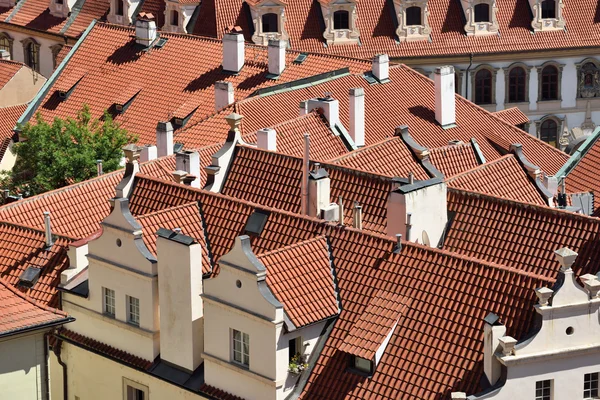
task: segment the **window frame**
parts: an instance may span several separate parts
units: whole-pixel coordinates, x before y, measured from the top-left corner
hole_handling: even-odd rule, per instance
[[[423,11],[421,6],[413,4],[406,8],[404,13],[405,15],[405,24],[407,27],[422,26],[423,26]],[[418,18],[419,22],[420,23],[416,24],[409,23],[409,10],[414,10],[417,9],[418,11]]]
[[[102,311],[103,315],[113,318],[117,317],[116,316],[116,294],[115,290],[109,288],[103,287],[102,288]],[[112,313],[108,311],[108,307],[109,305],[106,299],[110,297],[109,295],[108,297],[109,292],[112,292],[112,305],[109,306],[112,307],[113,311]]]
[[[600,98],[600,89],[599,91],[594,84],[592,88],[584,88],[584,75],[587,71],[586,65],[591,64],[593,69],[594,69],[600,73],[600,62],[594,58],[589,57],[585,59],[579,63],[576,63],[577,77],[577,99],[583,99],[587,100],[591,99]],[[586,90],[588,93],[592,92],[595,94],[588,96],[583,96],[582,91]]]
[[[536,121],[535,120],[537,138],[551,145],[552,143],[545,141],[542,137],[542,126],[549,120],[553,121],[556,125],[556,143],[555,147],[560,149],[560,142],[562,127],[564,120],[554,115],[547,115],[542,118]]]
[[[489,3],[483,2],[482,2],[477,4],[473,5],[473,19],[474,23],[491,23],[490,11],[491,7]],[[478,14],[477,10],[480,10],[484,5],[487,11],[486,15],[486,19],[484,20],[478,20]]]
[[[469,72],[470,86],[468,93],[469,96],[469,100],[483,108],[489,108],[495,110],[494,106],[496,106],[496,81],[498,68],[494,68],[488,64],[481,64]],[[476,74],[483,69],[487,69],[492,74],[491,95],[491,103],[482,104],[484,103],[479,104],[475,102],[476,94]]]
[[[599,372],[593,372],[584,374],[584,382],[583,399],[596,399],[600,398],[600,392],[599,388],[600,374]],[[586,384],[589,383],[591,388],[586,389]],[[595,381],[595,388],[592,386]],[[589,375],[589,380],[587,379]]]
[[[264,13],[260,16],[261,22],[261,31],[264,33],[272,34],[276,33],[280,33],[279,24],[279,15],[274,12],[270,11]],[[269,28],[271,24],[265,24],[265,22],[275,22],[275,30],[265,30],[265,25],[269,26]],[[272,20],[273,21],[265,21],[265,19],[268,15]]]
[[[529,90],[531,66],[519,62],[512,64],[504,70],[505,72],[505,104],[526,104],[530,102]],[[517,68],[521,68],[525,72],[524,81],[524,101],[516,101],[512,100],[510,96],[511,88],[510,75]]]
[[[557,7],[556,0],[542,0],[540,3],[540,19],[544,20],[547,19],[557,19]],[[544,16],[544,13],[549,11],[549,9],[544,7],[545,4],[552,4],[553,6],[552,5],[553,16]]]
[[[235,329],[231,329],[231,358],[232,362],[244,368],[249,369],[250,357],[250,343],[249,334]],[[236,353],[240,353],[240,359],[239,362],[236,358]],[[236,339],[236,333],[240,335]],[[247,352],[244,351],[247,347]]]
[[[536,381],[535,390],[535,400],[553,400],[553,380],[551,379],[547,379],[540,381]],[[549,393],[548,395],[545,395],[544,392],[545,389],[548,389]],[[538,396],[538,390],[542,390],[542,394]],[[544,386],[547,382],[549,386]],[[537,387],[540,386],[542,387]]]
[[[125,13],[125,1],[123,0],[115,0],[115,15],[118,16],[123,17]]]
[[[0,32],[0,40],[6,40],[6,42],[8,47],[8,51],[12,61],[13,57],[13,44],[14,40],[8,33],[4,32]]]
[[[140,325],[140,299],[132,296],[126,295],[127,313],[127,323],[139,327]]]
[[[333,30],[336,31],[342,31],[351,30],[351,23],[350,18],[351,16],[349,11],[344,9],[340,9],[333,12],[332,18],[333,26]],[[336,27],[336,16],[340,16],[341,15],[345,15],[347,19],[346,20],[346,27]]]
[[[494,104],[494,99],[495,95],[494,86],[493,72],[486,68],[480,68],[474,75],[474,84],[473,89],[474,91],[473,102],[478,105],[487,105]],[[486,86],[481,87],[482,81],[486,81]],[[486,74],[485,78],[481,76],[482,74]],[[489,80],[489,87],[490,88],[486,87]]]
[[[538,102],[543,102],[562,101],[562,73],[564,64],[559,64],[555,62],[549,61],[537,67],[536,68],[538,75]],[[551,66],[556,68],[557,74],[557,85],[556,98],[552,99],[544,99],[542,98],[544,82],[543,84],[543,72],[546,68]]]
[[[27,38],[22,40],[24,59],[26,65],[33,70],[39,73],[40,71],[40,45],[35,39],[31,38]]]
[[[131,380],[125,377],[122,378],[123,384],[123,400],[130,400],[128,397],[128,388],[131,387],[131,388],[142,392],[144,396],[143,400],[149,400],[149,390],[148,386],[139,383]],[[136,400],[138,399],[133,399]]]
[[[373,360],[370,360],[366,359],[356,356],[352,356],[352,369],[356,370],[356,371],[370,375],[372,375],[374,371],[374,364]],[[359,366],[358,360],[361,360],[369,363],[369,368],[367,369],[361,366]]]

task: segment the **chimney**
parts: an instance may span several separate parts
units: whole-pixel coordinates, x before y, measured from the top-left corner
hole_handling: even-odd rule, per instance
[[[437,122],[444,128],[448,128],[452,127],[456,124],[455,111],[455,81],[454,66],[443,66],[435,69],[434,77],[435,91],[435,117]]]
[[[146,145],[142,147],[142,148],[140,156],[140,162],[145,162],[149,161],[154,160],[156,159],[158,155],[158,151],[156,146],[154,145]]]
[[[173,154],[173,128],[171,122],[160,122],[157,124],[156,133],[157,139],[158,157],[168,156]]]
[[[45,242],[46,248],[48,248],[52,247],[53,243],[51,225],[51,221],[50,212],[48,211],[44,211],[46,212],[43,212],[44,219],[45,233]]]
[[[235,29],[235,28],[223,36],[223,55],[222,66],[224,71],[234,73],[239,73],[243,67],[245,60],[244,37],[240,29]]]
[[[215,110],[217,111],[221,109],[226,107],[234,102],[234,91],[233,86],[231,82],[223,81],[217,81],[214,86],[215,92]]]
[[[353,226],[354,228],[362,230],[362,208],[358,202],[355,202],[354,206],[353,217]]]
[[[172,174],[174,181],[179,184],[184,184],[184,179],[187,175],[187,171],[177,170],[175,171],[173,171]]]
[[[11,59],[10,54],[7,50],[1,49],[0,50],[0,60],[4,60],[7,61]]]
[[[309,210],[308,209],[308,176],[310,157],[310,136],[307,132],[304,135],[304,152],[302,172],[301,195],[301,206],[303,215],[307,215]]]
[[[339,224],[340,226],[344,226],[344,209],[342,196],[339,196],[338,208]]]
[[[301,101],[299,104],[299,115],[302,116],[307,114],[308,112],[308,101]]]
[[[396,254],[397,254],[401,253],[402,249],[402,234],[396,234],[396,244],[393,252]]]
[[[309,202],[308,215],[314,217],[321,218],[321,212],[330,206],[330,179],[326,170],[320,167],[320,163],[315,163],[313,170],[308,175],[308,192]]]
[[[489,313],[484,319],[484,372],[489,382],[492,386],[497,382],[501,374],[501,362],[496,358],[495,354],[500,348],[500,343],[499,339],[504,336],[506,332],[506,328],[500,321],[498,316],[493,313]]]
[[[372,73],[375,78],[380,82],[389,80],[389,58],[387,54],[376,55],[373,59],[372,64]]]
[[[330,127],[333,129],[336,124],[339,124],[339,101],[333,98],[328,93],[325,97],[321,98],[317,98],[308,100],[308,111],[312,111],[314,109],[319,109],[319,108],[323,110],[323,114],[329,123]]]
[[[103,173],[102,159],[101,161],[100,159],[96,161],[97,165],[97,176],[101,176]]]
[[[258,130],[257,135],[257,147],[264,150],[273,151],[277,151],[276,141],[277,143],[276,132],[274,129],[268,128]]]
[[[157,36],[157,32],[156,23],[154,17],[151,13],[140,13],[135,23],[136,43],[145,46],[143,47],[148,47],[156,40]]]
[[[192,372],[202,363],[203,340],[202,280],[202,247],[193,238],[171,230],[160,228],[157,233],[158,291],[160,319],[160,351],[161,359],[186,370]]]
[[[137,172],[139,172],[139,160],[141,151],[141,147],[139,147],[134,144],[129,144],[122,148],[126,159],[125,172],[122,179],[116,187],[116,198],[128,198]]]
[[[187,175],[191,175],[197,178],[191,182],[191,186],[198,188],[200,187],[199,176],[200,178],[200,157],[198,152],[188,151],[183,151],[176,154],[176,170],[181,171],[185,171]]]
[[[196,176],[186,174],[183,178],[183,184],[187,186],[198,187],[199,187],[199,181]]]
[[[286,64],[286,42],[282,40],[268,40],[268,70],[269,74],[273,75],[278,76],[285,70]]]
[[[349,110],[350,122],[350,129],[349,133],[357,147],[363,147],[365,144],[365,109],[364,88],[353,88],[349,90],[350,100]]]

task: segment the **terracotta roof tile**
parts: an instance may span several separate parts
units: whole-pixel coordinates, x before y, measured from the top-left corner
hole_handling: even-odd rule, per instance
[[[449,186],[455,188],[479,192],[498,197],[536,204],[543,205],[547,205],[534,183],[529,177],[513,154],[507,154],[501,158],[478,166],[474,168],[459,174],[447,180]]]
[[[470,143],[460,143],[451,145],[430,149],[430,160],[433,165],[448,178],[476,167],[480,164],[479,163],[475,155],[475,151]]]
[[[598,167],[600,164],[600,140],[596,139],[592,145],[581,157],[576,163],[574,167],[567,173],[566,186],[567,191],[571,193],[591,191],[594,193],[594,207],[595,211],[594,215],[600,216],[600,181],[598,178]]]
[[[267,269],[267,284],[275,296],[284,306],[284,310],[292,322],[297,328],[326,319],[337,314],[339,309],[333,279],[330,252],[326,237],[321,236],[316,238],[301,242],[266,253],[257,256]]]
[[[110,5],[110,0],[85,0],[81,9],[69,26],[66,31],[62,32],[67,36],[74,37],[78,37],[81,33],[85,31],[93,20],[104,20],[109,11]]]
[[[24,65],[19,62],[7,60],[0,60],[0,89],[2,89]]]
[[[44,304],[36,301],[32,299],[15,288],[0,277],[0,335],[16,333],[21,330],[31,328],[49,323],[63,321],[67,322],[66,313],[56,309],[48,307]]]
[[[27,108],[27,104],[21,104],[23,105],[18,105],[0,108],[0,140],[1,144],[0,149],[0,161],[4,156],[4,154],[9,145],[11,140],[14,135],[14,131],[13,130],[18,120]]]
[[[493,114],[511,124],[512,125],[516,126],[528,123],[530,118],[525,114],[517,107],[513,107],[511,108],[495,112]]]
[[[203,393],[208,395],[215,399],[222,400],[246,400],[231,394],[224,391],[208,385],[203,383],[199,390]]]
[[[58,66],[59,66],[67,55],[71,50],[73,46],[68,45],[64,45],[60,50],[56,56],[55,62],[57,67]]]

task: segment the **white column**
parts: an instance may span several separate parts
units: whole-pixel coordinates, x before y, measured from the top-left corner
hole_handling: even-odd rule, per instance
[[[505,100],[505,87],[506,89],[505,81],[505,72],[503,68],[498,68],[496,75],[495,97],[496,107],[496,111],[504,110],[505,108],[504,104]]]
[[[529,94],[530,110],[537,110],[538,90],[538,73],[536,68],[532,67],[530,71],[529,90]]]

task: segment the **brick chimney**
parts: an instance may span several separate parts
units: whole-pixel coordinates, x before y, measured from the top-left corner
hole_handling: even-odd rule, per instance
[[[349,110],[350,122],[350,128],[349,133],[357,147],[363,147],[365,144],[365,106],[364,89],[360,87],[361,88],[351,88],[349,92],[350,100]]]
[[[456,124],[455,111],[455,83],[454,66],[443,66],[435,69],[434,77],[435,89],[435,117],[437,122],[444,128],[448,128],[452,127]]]
[[[286,64],[286,42],[282,40],[268,40],[268,73],[274,75],[279,76],[285,70]]]
[[[275,151],[277,150],[277,144],[276,146],[277,138],[276,131],[271,128],[266,128],[258,131],[257,134],[257,147],[264,150]]]
[[[334,126],[339,123],[339,101],[328,95],[322,98],[317,98],[308,100],[308,111],[312,111],[314,109],[319,109],[319,108],[323,110],[323,114],[329,123],[330,127],[333,129]]]
[[[381,54],[377,55],[373,58],[372,65],[372,73],[375,78],[380,82],[389,80],[389,58],[387,54]]]
[[[174,154],[173,153],[173,128],[171,122],[159,122],[156,129],[158,157],[162,157]]]
[[[232,73],[239,73],[244,66],[245,56],[244,37],[239,27],[235,27],[223,36],[223,58],[222,62],[223,70]]]
[[[226,107],[234,102],[234,90],[233,86],[231,82],[223,81],[217,81],[214,86],[215,92],[215,110],[217,111],[221,109]]]
[[[176,170],[181,171],[185,171],[189,175],[195,176],[197,178],[191,182],[191,186],[198,188],[200,187],[200,157],[198,152],[188,151],[183,151],[176,154]]]
[[[140,162],[144,162],[154,160],[158,157],[158,151],[157,146],[153,145],[146,145],[142,147],[142,148],[140,156]]]
[[[156,23],[154,17],[151,13],[140,13],[135,23],[136,43],[144,46],[148,47],[156,40],[157,36],[157,32]]]

